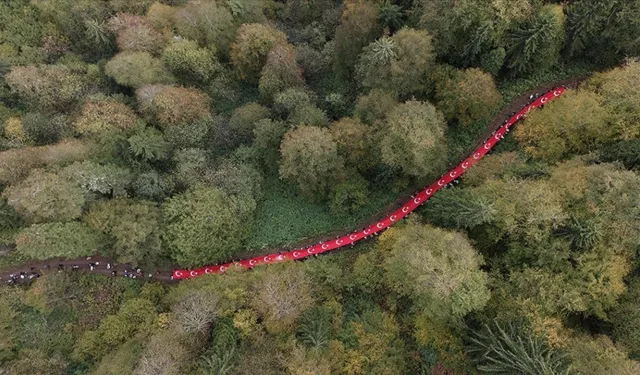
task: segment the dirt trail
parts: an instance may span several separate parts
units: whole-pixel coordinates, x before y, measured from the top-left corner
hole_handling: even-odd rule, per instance
[[[117,277],[125,277],[125,270],[129,275],[136,274],[136,279],[155,280],[166,282],[172,282],[172,269],[144,270],[139,274],[134,273],[135,266],[130,264],[119,264],[108,258],[101,256],[93,256],[73,259],[52,258],[46,261],[31,261],[18,266],[0,270],[0,283],[6,284],[12,274],[16,279],[16,283],[28,283],[37,274],[44,272],[56,272],[64,270],[73,270],[79,272],[87,272],[110,276],[115,272]],[[552,82],[528,91],[514,100],[497,115],[489,125],[486,130],[469,151],[473,150],[481,144],[496,130],[502,125],[505,118],[509,117],[512,112],[516,112],[529,103],[531,94],[547,92],[554,87],[563,85],[575,89],[587,76],[585,76]],[[384,207],[377,216],[354,227],[364,227],[376,222],[377,218],[396,209],[407,200],[412,191],[409,191]],[[299,242],[286,248],[299,248],[314,244],[326,239],[332,239],[339,234],[343,234],[345,230],[339,230],[321,237]],[[282,247],[261,249],[260,253],[268,254],[283,248]],[[244,254],[237,254],[236,259],[242,258]],[[260,254],[252,253],[246,256],[255,256]],[[463,158],[467,157],[466,152]]]

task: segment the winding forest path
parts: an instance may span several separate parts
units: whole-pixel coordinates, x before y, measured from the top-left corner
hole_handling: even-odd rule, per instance
[[[164,269],[151,274],[142,272],[136,273],[133,266],[129,264],[118,264],[107,258],[100,256],[86,257],[74,259],[64,259],[56,258],[45,261],[35,261],[4,270],[0,270],[0,283],[27,282],[43,271],[68,269],[79,270],[87,270],[91,272],[106,275],[124,276],[165,281],[188,279],[208,274],[216,274],[223,273],[234,266],[249,269],[262,264],[278,263],[283,261],[301,259],[353,245],[359,241],[378,234],[402,219],[423,204],[440,189],[458,178],[487,154],[509,131],[512,126],[526,116],[528,112],[535,108],[539,108],[563,94],[567,88],[575,88],[585,77],[571,79],[553,82],[529,91],[514,100],[496,116],[481,139],[482,143],[476,144],[475,149],[469,156],[433,183],[409,198],[398,208],[389,213],[381,220],[367,225],[363,229],[339,236],[332,236],[327,239],[305,246],[300,246],[292,250],[285,250],[227,263],[190,270],[180,269]]]

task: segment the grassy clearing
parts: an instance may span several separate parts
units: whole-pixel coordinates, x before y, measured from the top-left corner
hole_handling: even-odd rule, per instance
[[[248,249],[259,249],[292,244],[343,229],[347,230],[356,229],[358,224],[373,217],[383,209],[386,204],[396,199],[397,193],[388,190],[371,192],[368,203],[355,214],[348,216],[338,216],[331,214],[325,203],[313,203],[298,195],[295,191],[284,183],[276,179],[271,179],[266,183],[264,199],[259,206],[255,215],[255,229],[247,245]]]

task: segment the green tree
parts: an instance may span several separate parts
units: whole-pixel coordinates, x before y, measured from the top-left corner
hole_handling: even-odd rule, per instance
[[[327,129],[309,126],[300,126],[286,133],[280,147],[282,160],[279,171],[280,177],[295,184],[304,195],[314,198],[325,198],[333,184],[341,179],[344,169],[343,159],[338,154],[338,146]]]
[[[355,114],[366,124],[371,125],[376,124],[377,126],[379,122],[384,121],[391,112],[393,108],[397,106],[398,102],[396,96],[392,93],[377,89],[372,89],[369,93],[358,98],[355,110]]]
[[[535,157],[551,161],[557,161],[573,154],[587,153],[596,147],[619,137],[619,130],[612,126],[610,112],[602,106],[602,98],[596,94],[586,91],[571,91],[546,106],[544,111],[534,111],[529,114],[524,125],[516,129],[515,137],[523,145],[526,152]]]
[[[81,99],[88,90],[88,83],[85,77],[75,72],[67,66],[61,65],[43,65],[38,67],[34,66],[14,67],[9,74],[6,75],[5,79],[10,88],[16,92],[24,101],[28,105],[39,110],[55,110],[63,112],[69,111],[72,105]]]
[[[488,121],[498,108],[501,102],[501,95],[498,91],[491,75],[478,69],[473,68],[462,71],[456,72],[453,79],[440,83],[437,88],[436,97],[438,103],[438,107],[449,121],[455,119],[461,126],[467,126],[476,122],[483,122]]]
[[[157,314],[154,304],[149,300],[142,298],[131,298],[122,304],[117,314],[109,315],[103,319],[97,329],[85,331],[81,337],[76,343],[74,354],[77,358],[84,359],[99,359],[108,353],[114,348],[126,342],[132,335],[139,334],[147,334],[157,319]]]
[[[104,196],[109,197],[125,196],[133,178],[132,174],[128,169],[111,164],[100,164],[90,161],[85,161],[81,162],[76,162],[66,167],[60,171],[59,176],[75,184],[83,191],[88,199]]]
[[[29,223],[38,223],[54,221],[69,221],[77,218],[81,215],[85,200],[82,190],[73,183],[55,174],[38,169],[31,172],[28,178],[21,182],[8,188],[3,193],[10,205]]]
[[[301,125],[317,126],[322,127],[327,126],[329,122],[326,112],[313,104],[304,104],[294,108],[287,120],[292,126]]]
[[[333,213],[338,215],[351,214],[355,213],[360,208],[367,203],[369,194],[366,180],[356,174],[352,177],[343,182],[337,184],[332,190],[331,195],[330,208]]]
[[[266,171],[277,171],[278,164],[280,159],[279,147],[284,136],[288,128],[283,122],[274,121],[269,119],[263,119],[256,122],[253,131],[253,136],[254,140],[252,145],[256,151]]]
[[[285,116],[291,114],[296,108],[312,104],[310,96],[308,92],[300,88],[289,88],[277,94],[274,99],[274,110],[279,114]]]
[[[116,55],[105,64],[105,74],[113,79],[120,85],[136,88],[151,84],[164,84],[174,82],[174,77],[166,69],[161,60],[157,59],[147,52],[135,52],[125,51]]]
[[[260,78],[258,87],[262,98],[268,101],[272,101],[275,96],[286,89],[291,88],[299,87],[303,85],[302,73],[296,62],[296,55],[293,46],[286,44],[282,44],[273,47],[267,56],[266,62],[260,73]]]
[[[217,167],[206,176],[206,180],[211,186],[219,188],[231,196],[235,196],[241,198],[240,200],[259,200],[263,194],[262,187],[263,179],[259,171],[255,169],[252,165],[247,164],[237,160],[227,159],[221,162]]]
[[[172,159],[174,166],[173,175],[178,183],[184,188],[192,187],[203,182],[205,176],[209,169],[209,160],[205,150],[197,148],[178,149],[174,154]]]
[[[164,220],[166,224],[164,238],[174,260],[180,265],[193,267],[216,262],[223,260],[239,249],[248,234],[245,226],[247,218],[239,217],[236,205],[224,192],[215,188],[196,188],[170,198],[162,207]]]
[[[84,224],[77,222],[70,222],[68,223],[55,223],[35,224],[22,230],[16,238],[16,251],[29,258],[43,260],[55,257],[75,258],[95,254],[104,244],[103,239],[100,234],[94,231]]]
[[[492,202],[483,197],[475,196],[467,189],[450,189],[441,191],[430,199],[424,210],[426,218],[437,225],[455,229],[472,229],[480,225],[491,222],[494,220],[497,213]]]
[[[380,144],[380,149],[382,161],[389,166],[403,170],[406,174],[418,177],[424,177],[437,171],[444,166],[445,158],[445,142],[444,131],[446,125],[442,114],[431,104],[413,100],[396,106],[388,116],[387,121]]]
[[[77,133],[84,136],[99,136],[106,133],[115,132],[128,132],[133,128],[137,121],[137,117],[131,108],[113,99],[104,99],[102,100],[91,100],[84,103],[79,116],[73,123],[74,128]]]
[[[538,337],[521,324],[501,324],[495,321],[491,326],[485,325],[482,330],[474,332],[470,340],[469,354],[473,357],[478,369],[482,373],[501,374],[505,375],[516,373],[536,375],[555,375],[568,374],[568,362],[564,353],[550,347],[546,341]]]
[[[515,20],[520,20],[526,17],[518,16],[518,12],[526,12],[521,3],[526,3],[525,8],[530,7],[529,0],[512,1],[504,5],[502,0],[482,1],[465,0],[453,2],[449,0],[438,0],[436,1],[422,1],[420,9],[420,22],[434,37],[434,44],[439,56],[443,57],[446,62],[461,67],[478,66],[491,55],[500,49],[501,39],[506,28]],[[503,60],[495,61],[497,71],[502,66]]]
[[[384,255],[385,280],[390,287],[398,293],[410,296],[419,304],[437,316],[447,316],[451,314],[455,317],[461,317],[472,311],[482,309],[491,296],[487,286],[488,276],[478,268],[483,264],[482,256],[477,253],[463,234],[444,230],[411,221],[403,228],[388,230],[381,238],[378,246]]]
[[[370,89],[377,88],[396,93],[403,98],[407,98],[413,95],[423,96],[433,90],[430,76],[435,64],[435,57],[431,42],[431,37],[424,31],[405,28],[390,37],[384,37],[372,43],[364,49],[360,56],[356,70],[364,87]]]
[[[640,62],[630,62],[627,64],[604,73],[596,73],[588,82],[588,87],[592,89],[601,96],[603,105],[612,114],[614,126],[619,132],[623,139],[639,138],[640,134],[640,96]]]
[[[285,44],[287,40],[286,35],[280,31],[268,25],[258,24],[243,24],[238,31],[234,42],[231,46],[231,61],[237,73],[241,79],[251,82],[257,82],[259,77],[260,72],[267,61],[268,53],[277,45]]]
[[[34,142],[35,145],[43,145],[57,142],[62,138],[71,134],[70,124],[66,116],[59,114],[55,114],[51,115],[40,112],[27,112],[22,118],[22,123],[24,131],[27,137]]]
[[[404,343],[400,336],[400,328],[393,315],[376,308],[365,312],[347,323],[343,334],[348,346],[341,349],[348,351],[344,354],[330,353],[329,356],[335,355],[335,360],[342,360],[339,371],[358,375],[384,373],[392,375],[405,373],[407,364],[404,354]]]
[[[560,5],[547,5],[531,17],[521,22],[507,34],[506,39],[507,43],[506,48],[506,66],[515,74],[523,74],[550,68],[558,62],[559,56],[565,37],[564,28],[565,16]]]
[[[251,141],[255,125],[258,121],[269,118],[270,114],[269,109],[257,103],[251,102],[235,109],[232,114],[229,120],[229,126],[232,132],[239,142],[246,143]]]
[[[255,297],[251,299],[254,308],[264,319],[267,330],[272,333],[287,332],[293,329],[297,320],[305,310],[312,306],[313,302],[310,281],[306,275],[302,266],[297,264],[289,263],[277,269],[264,270],[257,281],[253,286],[253,293]]]
[[[339,26],[335,30],[335,39],[334,70],[344,76],[350,75],[363,48],[380,36],[382,27],[378,19],[378,9],[374,3],[364,0],[349,0],[344,3]]]
[[[620,141],[603,147],[600,152],[600,157],[603,162],[612,162],[619,161],[628,169],[636,170],[640,168],[640,139],[632,139],[634,140]]]
[[[66,140],[57,144],[48,146],[32,147],[8,150],[0,153],[0,183],[12,185],[26,178],[33,169],[57,165],[65,165],[75,161],[87,159],[93,152],[91,144],[77,140]]]
[[[618,302],[611,312],[610,316],[610,320],[613,326],[613,337],[618,344],[628,349],[635,359],[640,358],[640,310],[638,303],[640,296],[640,279],[637,277],[629,279],[627,291],[623,294]]]
[[[171,149],[171,145],[165,138],[161,132],[155,128],[147,126],[138,126],[133,135],[127,139],[130,151],[137,157],[145,161],[152,161],[163,160],[167,158]]]
[[[626,352],[615,345],[607,335],[600,335],[593,338],[585,335],[579,335],[572,340],[568,348],[569,356],[571,359],[571,372],[579,375],[596,374],[609,374],[630,375],[637,374],[640,370],[640,363],[629,359]]]
[[[0,230],[20,227],[22,224],[22,220],[21,218],[14,208],[7,203],[6,199],[0,198]]]
[[[139,174],[133,182],[133,188],[135,192],[135,196],[145,199],[160,201],[171,195],[175,187],[175,182],[171,175],[163,175],[152,169],[151,171]]]
[[[338,153],[345,161],[346,166],[363,172],[375,165],[377,161],[373,151],[373,143],[369,127],[361,123],[359,119],[355,118],[344,118],[331,124],[330,129],[333,137],[338,145]]]
[[[203,92],[194,88],[163,86],[153,85],[139,89],[136,93],[137,101],[143,112],[154,116],[162,127],[185,126],[200,120],[207,120],[211,118],[210,106],[211,102],[210,98]]]
[[[190,2],[185,6],[178,8],[173,17],[177,31],[183,37],[196,41],[201,45],[209,46],[214,48],[219,51],[227,52],[231,43],[234,39],[237,28],[232,15],[229,9],[218,2],[211,1],[198,3]]]
[[[567,37],[570,50],[573,54],[582,54],[603,63],[614,63],[623,56],[636,54],[640,49],[640,45],[637,40],[638,34],[638,16],[640,12],[640,4],[636,1],[604,0],[606,1],[585,0],[587,1],[573,2],[566,7],[567,19]]]
[[[97,24],[101,24],[106,21],[110,14],[107,4],[104,2],[97,2],[90,0],[82,0],[78,1],[70,0],[47,0],[34,3],[40,12],[40,18],[45,22],[51,23],[65,38],[69,40],[74,52],[81,54],[86,54],[94,58],[107,57],[112,51],[112,47],[99,39],[91,38],[91,30],[85,21],[92,21]]]
[[[194,83],[205,83],[210,81],[217,73],[221,71],[221,67],[215,55],[215,51],[208,48],[202,48],[198,47],[197,43],[189,40],[180,40],[170,44],[163,50],[162,59],[164,63],[171,72],[177,76]]]
[[[94,229],[102,232],[113,239],[113,246],[118,262],[136,264],[151,263],[161,255],[160,225],[161,217],[160,212],[155,203],[144,201],[135,201],[127,199],[116,199],[100,201],[92,205],[84,219],[87,224]]]

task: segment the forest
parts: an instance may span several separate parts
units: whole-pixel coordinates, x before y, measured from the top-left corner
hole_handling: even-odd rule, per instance
[[[173,282],[96,274],[88,269],[43,269],[34,278],[14,283],[0,280],[0,375],[330,375],[601,375],[640,375],[640,0],[0,0],[0,273],[36,262],[101,256],[154,273],[161,270],[197,268],[317,243],[371,224],[464,159],[506,118],[503,109],[526,103],[539,88],[570,80],[576,82],[562,96],[531,112],[487,156],[400,223],[352,247],[310,258]]]

